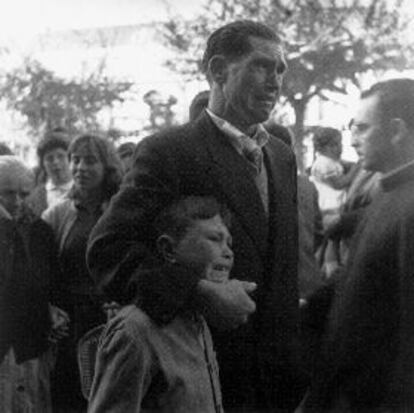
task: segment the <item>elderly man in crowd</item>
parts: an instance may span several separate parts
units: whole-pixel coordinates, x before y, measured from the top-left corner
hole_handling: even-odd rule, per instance
[[[332,306],[318,364],[317,364],[305,410],[311,412],[414,412],[414,197],[414,79],[397,79],[378,83],[362,94],[359,107],[352,122],[352,131],[361,156],[362,165],[366,170],[382,172],[381,182],[383,193],[367,208],[364,219],[360,222],[354,243],[351,247],[348,264]]]
[[[193,121],[183,126],[171,129],[143,140],[136,151],[134,167],[128,176],[129,184],[122,189],[91,234],[88,257],[89,266],[97,281],[112,299],[124,302],[130,297],[126,290],[141,263],[154,257],[155,233],[151,223],[164,205],[181,196],[210,195],[228,206],[234,218],[232,223],[235,260],[231,281],[220,284],[205,280],[199,269],[168,264],[161,273],[134,280],[143,298],[143,310],[161,325],[173,319],[178,310],[191,302],[203,312],[211,326],[217,328],[213,333],[220,369],[225,411],[274,411],[280,408],[287,412],[296,405],[298,394],[294,385],[295,346],[298,320],[296,166],[293,151],[280,140],[266,132],[260,123],[267,120],[279,96],[286,65],[284,53],[279,37],[265,25],[250,21],[237,21],[219,28],[209,37],[203,60],[203,67],[210,85],[209,106]],[[253,296],[255,304],[248,294],[257,286]],[[240,325],[229,332],[221,329]]]
[[[50,356],[47,351],[51,343],[66,334],[68,316],[59,309],[49,304],[51,283],[59,270],[53,234],[48,225],[35,216],[25,205],[24,200],[29,194],[33,184],[33,178],[30,171],[15,156],[0,156],[0,378],[0,412],[51,412],[49,375],[50,365]]]

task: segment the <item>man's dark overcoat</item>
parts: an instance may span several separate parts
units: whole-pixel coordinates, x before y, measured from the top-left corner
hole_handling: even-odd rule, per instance
[[[232,232],[235,261],[232,277],[257,283],[258,287],[254,294],[257,310],[248,323],[232,331],[214,332],[214,340],[218,358],[225,406],[284,405],[294,392],[290,383],[297,325],[298,296],[297,291],[297,215],[295,158],[290,148],[272,135],[264,150],[264,162],[268,172],[269,212],[267,216],[249,164],[231,145],[228,138],[215,126],[205,111],[196,121],[144,139],[137,148],[134,167],[128,177],[129,185],[125,185],[116,197],[91,234],[88,253],[88,264],[97,282],[113,300],[124,302],[128,299],[127,284],[137,273],[137,266],[153,256],[155,238],[151,226],[152,219],[174,198],[192,195],[211,195],[227,205],[232,213]],[[193,297],[198,278],[193,271],[169,264],[160,278],[155,276],[139,281],[144,299],[140,306],[154,319],[160,323],[167,322]]]
[[[398,413],[414,411],[414,184],[414,161],[399,169],[381,179],[382,191],[366,210],[355,237],[344,274],[339,283],[328,318],[328,322],[304,411],[315,413],[328,412],[332,413],[347,412],[390,412]]]

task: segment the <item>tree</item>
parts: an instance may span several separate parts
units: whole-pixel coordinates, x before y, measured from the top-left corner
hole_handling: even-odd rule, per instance
[[[128,82],[115,82],[104,76],[99,72],[95,73],[80,81],[76,80],[66,80],[59,77],[36,61],[26,59],[22,66],[9,73],[4,74],[0,80],[0,94],[7,104],[8,108],[18,111],[25,116],[32,134],[37,138],[43,135],[45,131],[58,127],[63,127],[72,133],[88,130],[100,130],[97,118],[98,113],[104,108],[111,107],[115,101],[123,101],[122,94],[130,89],[132,84]]]
[[[312,98],[329,99],[329,92],[346,93],[350,82],[359,88],[361,75],[370,71],[382,72],[388,69],[403,69],[412,67],[413,48],[403,37],[409,22],[402,14],[403,0],[297,0],[293,2],[288,0],[207,0],[203,14],[191,21],[180,20],[175,17],[163,25],[162,32],[165,42],[177,52],[177,58],[165,62],[169,67],[191,79],[200,78],[201,74],[200,66],[201,56],[207,37],[211,32],[225,23],[239,19],[250,19],[263,22],[274,28],[286,44],[287,49],[288,73],[285,79],[282,103],[289,103],[295,114],[295,123],[293,129],[301,154],[307,106]]]

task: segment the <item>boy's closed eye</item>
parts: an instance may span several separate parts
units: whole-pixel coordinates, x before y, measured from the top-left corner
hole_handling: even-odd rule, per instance
[[[170,236],[165,234],[158,239],[158,247],[164,259],[170,262],[177,262],[202,269],[205,278],[221,282],[228,279],[233,265],[233,252],[231,248],[231,237],[227,228],[223,222],[221,216],[217,215],[215,217],[207,219],[197,220],[190,226],[180,240],[176,241]]]

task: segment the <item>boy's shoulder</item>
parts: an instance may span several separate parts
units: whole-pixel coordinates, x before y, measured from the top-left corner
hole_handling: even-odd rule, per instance
[[[106,341],[116,340],[133,342],[137,344],[150,343],[159,343],[173,336],[186,337],[195,333],[194,325],[206,326],[205,320],[199,315],[192,317],[184,314],[173,318],[168,324],[160,326],[135,304],[130,304],[121,308],[115,317],[108,322],[101,338]]]
[[[120,334],[124,336],[132,338],[134,340],[141,339],[154,328],[154,324],[148,315],[134,304],[124,306],[120,309],[116,316],[109,321],[105,329],[104,334],[106,337]]]

